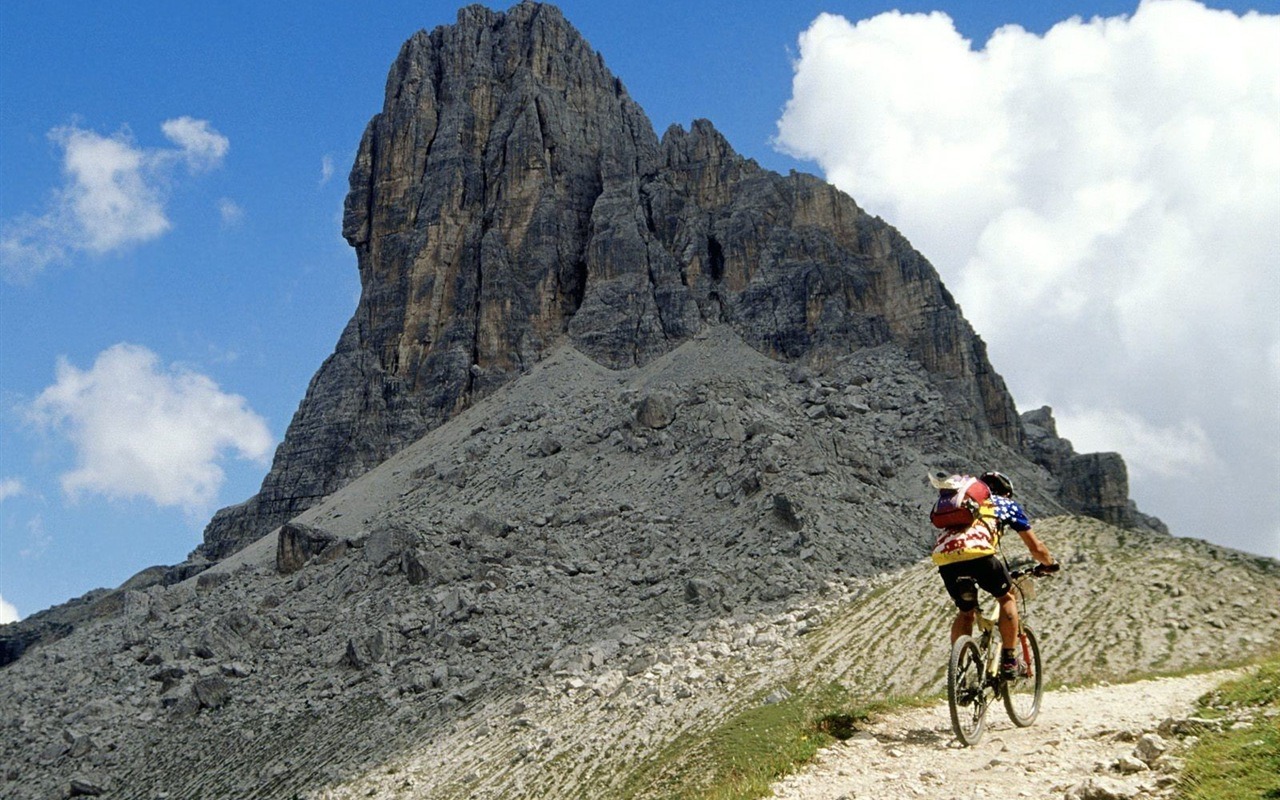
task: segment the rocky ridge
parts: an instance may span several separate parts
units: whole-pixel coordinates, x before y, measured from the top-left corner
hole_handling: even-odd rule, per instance
[[[645,764],[679,735],[708,729],[738,710],[815,682],[839,680],[863,695],[936,690],[942,671],[948,606],[930,567],[915,562],[928,550],[926,472],[983,459],[946,422],[947,405],[921,367],[894,346],[852,353],[822,372],[766,359],[726,327],[716,327],[643,367],[610,371],[568,347],[283,527],[196,577],[122,592],[117,612],[89,620],[64,640],[38,646],[0,673],[0,766],[4,797],[41,798],[95,786],[122,797],[392,797],[409,790],[417,797],[660,796],[662,783]],[[1120,676],[1137,669],[1180,667],[1262,651],[1280,635],[1278,565],[1204,544],[1057,516],[1037,528],[1068,568],[1035,610],[1056,679]],[[1043,469],[1011,452],[1002,454],[1034,515],[1058,512],[1052,493],[1035,488]]]

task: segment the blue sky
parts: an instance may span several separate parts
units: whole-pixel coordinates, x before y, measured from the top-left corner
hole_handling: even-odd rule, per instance
[[[0,620],[30,613],[101,586],[115,586],[149,564],[179,562],[196,546],[211,511],[254,494],[311,376],[331,351],[359,296],[354,255],[339,235],[346,177],[364,126],[381,105],[387,71],[400,46],[415,30],[453,22],[458,5],[420,0],[406,2],[221,3],[0,3],[0,442]],[[901,107],[879,122],[866,97],[928,97],[929,66],[973,71],[972,101],[1017,136],[941,149],[941,158],[964,161],[965,146],[999,159],[1022,131],[1065,130],[1042,111],[1010,111],[1019,99],[982,87],[1035,78],[1059,88],[1081,47],[1120,54],[1097,69],[1121,120],[1141,100],[1116,75],[1151,81],[1123,56],[1178,23],[1215,31],[1203,6],[1177,0],[1183,24],[1120,2],[656,2],[631,4],[570,1],[559,5],[648,113],[657,130],[710,118],[737,150],[771,169],[821,173],[905,232],[956,290],[1023,409],[1052,404],[1080,449],[1119,449],[1130,457],[1138,503],[1171,524],[1174,531],[1280,557],[1279,507],[1241,488],[1238,500],[1256,510],[1223,527],[1178,504],[1180,480],[1171,467],[1207,470],[1236,487],[1235,471],[1276,474],[1276,458],[1247,448],[1275,435],[1280,345],[1259,304],[1276,300],[1275,273],[1241,273],[1264,281],[1257,296],[1225,299],[1209,313],[1241,321],[1261,363],[1230,368],[1268,373],[1257,382],[1227,382],[1236,429],[1218,431],[1190,401],[1168,405],[1169,353],[1129,341],[1126,360],[1086,372],[1055,370],[1054,331],[1089,325],[1099,304],[1053,283],[1080,265],[1053,257],[1081,209],[1057,213],[1045,198],[965,203],[930,193],[941,182],[968,196],[987,192],[985,181],[944,165],[922,180],[867,158],[869,152],[892,152],[882,131],[955,122]],[[1129,209],[1181,191],[1137,173],[1135,179],[1073,187],[1070,176],[1048,175],[1065,189]],[[986,276],[1009,276],[998,245],[1006,239],[1042,255],[1014,285],[1035,305],[990,307]],[[1269,22],[1243,13],[1280,14],[1275,2],[1210,4],[1228,42]],[[1197,212],[1274,222],[1271,194],[1233,186],[1252,206]],[[1146,264],[1155,245],[1108,228],[1094,244]],[[1280,75],[1274,54],[1232,65],[1223,80]],[[1139,271],[1129,303],[1165,306],[1159,280]],[[1195,359],[1210,379],[1234,346],[1228,343],[1174,357]],[[1178,342],[1180,318],[1147,315],[1154,336]],[[1123,341],[1132,319],[1120,310],[1097,323]],[[1264,120],[1275,112],[1267,94],[1259,106],[1262,143],[1277,144]],[[993,32],[1010,23],[1026,33],[1001,36],[999,49],[984,50]],[[1032,170],[1001,177],[1010,187],[1048,173]],[[1010,326],[1030,316],[1054,322],[1057,328]],[[1239,242],[1252,231],[1218,226],[1219,235]],[[1261,143],[1232,141],[1225,149],[1249,153]],[[1126,380],[1154,387],[1148,404]],[[1207,77],[1197,100],[1222,92]],[[969,230],[968,245],[938,231]],[[1086,355],[1064,346],[1062,365]],[[1092,150],[1072,154],[1096,164]],[[1124,18],[1108,27],[1092,18]],[[1077,15],[1075,28],[1054,25]]]

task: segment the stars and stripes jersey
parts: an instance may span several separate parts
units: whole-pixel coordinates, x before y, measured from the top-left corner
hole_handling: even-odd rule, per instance
[[[999,496],[994,496],[990,499],[994,507],[996,519],[1001,531],[1007,526],[1018,532],[1022,532],[1032,529],[1029,520],[1021,506],[1014,500]]]

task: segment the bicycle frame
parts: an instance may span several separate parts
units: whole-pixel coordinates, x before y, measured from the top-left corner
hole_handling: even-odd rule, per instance
[[[992,646],[993,641],[999,640],[1000,634],[998,629],[999,613],[998,605],[995,617],[986,617],[980,604],[975,611],[975,626],[979,634],[979,647],[983,654],[985,671],[990,681],[997,681],[999,672],[999,656],[1001,648]],[[1022,618],[1025,608],[1020,608],[1018,627],[1015,642],[1021,651],[1022,661],[1027,671],[1027,677],[1034,678],[1034,666],[1029,647],[1024,631]],[[1023,590],[1015,581],[1014,590],[1021,595]]]
[[[947,663],[948,701],[953,730],[961,744],[972,746],[981,738],[989,705],[998,697],[1002,699],[1011,720],[1019,727],[1025,727],[1033,723],[1039,712],[1042,683],[1039,648],[1032,628],[1024,624],[1023,613],[1019,614],[1017,637],[1021,649],[1019,669],[1012,679],[1003,678],[1000,671],[1001,648],[992,643],[999,637],[999,616],[986,616],[980,605],[974,610],[974,629],[956,639]],[[1013,571],[1012,576],[1021,601],[1033,595],[1033,588],[1021,579],[1027,574],[1023,571]]]

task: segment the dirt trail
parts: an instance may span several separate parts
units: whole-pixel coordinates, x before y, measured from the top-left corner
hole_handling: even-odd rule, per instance
[[[964,800],[972,798],[1062,798],[1070,796],[1161,797],[1157,787],[1171,783],[1168,771],[1156,770],[1124,775],[1108,767],[1134,752],[1136,737],[1155,730],[1164,719],[1190,716],[1196,699],[1238,672],[1223,672],[1046,693],[1040,716],[1032,727],[1018,730],[1010,721],[999,703],[989,711],[987,731],[978,746],[964,749],[953,740],[946,703],[886,717],[851,739],[823,750],[813,766],[774,785],[774,797],[789,800],[854,800],[858,798]],[[1102,785],[1115,795],[1091,794]],[[1094,786],[1082,793],[1082,785],[1092,781]],[[1169,742],[1176,756],[1177,744]]]

